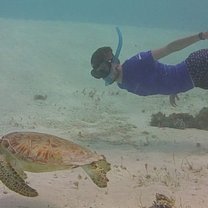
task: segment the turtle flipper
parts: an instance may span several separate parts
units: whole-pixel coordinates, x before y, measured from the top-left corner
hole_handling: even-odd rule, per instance
[[[21,165],[15,157],[11,157],[10,155],[11,159],[10,157],[9,160],[7,158],[7,162],[8,160],[10,164],[15,170],[21,178],[25,180],[26,178],[27,180],[27,174],[23,171],[23,167]]]
[[[82,166],[82,167],[96,185],[101,188],[107,187],[107,182],[109,181],[107,177],[106,176],[107,172],[112,168],[110,168],[110,164],[104,159],[96,162],[90,163],[92,164]]]
[[[19,175],[11,165],[5,158],[3,155],[0,155],[0,179],[2,182],[4,184],[11,190],[22,195],[29,197],[34,197],[38,195],[37,191],[26,184],[26,183]]]

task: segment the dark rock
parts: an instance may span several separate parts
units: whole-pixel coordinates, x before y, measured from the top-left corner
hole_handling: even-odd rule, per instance
[[[202,129],[204,130],[208,130],[208,108],[206,107],[205,107],[201,109],[199,113],[195,116],[196,128]]]

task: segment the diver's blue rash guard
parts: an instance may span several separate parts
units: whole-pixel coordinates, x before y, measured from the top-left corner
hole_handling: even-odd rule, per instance
[[[182,62],[176,65],[171,65],[163,64],[155,60],[152,55],[151,50],[146,52],[141,52],[136,55],[125,61],[122,67],[123,72],[122,83],[118,83],[119,87],[135,94],[143,96],[159,94],[166,95],[176,94],[182,92],[188,91],[194,87],[193,83],[186,66],[185,62]]]

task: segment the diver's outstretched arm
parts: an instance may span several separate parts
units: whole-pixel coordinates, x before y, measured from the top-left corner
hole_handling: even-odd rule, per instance
[[[152,54],[154,59],[157,60],[166,56],[172,53],[183,49],[201,40],[205,40],[208,39],[208,32],[203,32],[190,36],[176,40],[170,43],[163,47],[158,49],[152,50]]]

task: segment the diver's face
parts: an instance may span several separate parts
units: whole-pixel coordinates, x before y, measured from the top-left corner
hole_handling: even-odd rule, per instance
[[[111,71],[112,63],[111,65],[111,60],[107,61],[104,61],[104,62],[100,64],[99,69],[101,72],[102,70],[104,75],[105,73],[104,77],[108,76],[108,75]]]
[[[109,85],[113,84],[114,82],[119,80],[121,70],[120,72],[120,64],[111,63],[109,70],[109,74],[104,78],[103,79],[105,80],[105,84],[106,86]]]

